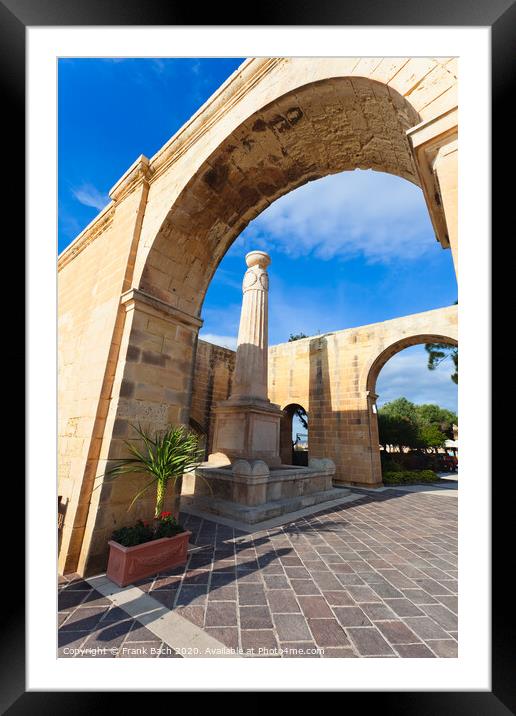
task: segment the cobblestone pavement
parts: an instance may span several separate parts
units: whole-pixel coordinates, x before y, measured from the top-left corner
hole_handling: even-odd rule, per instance
[[[136,583],[139,588],[228,647],[240,649],[253,656],[360,657],[457,657],[457,494],[411,493],[390,489],[380,493],[360,492],[360,500],[303,518],[289,524],[250,535],[200,518],[182,515],[182,524],[192,532],[191,544],[195,546],[185,566]],[[59,585],[59,656],[176,657],[180,655],[80,578],[69,574]]]

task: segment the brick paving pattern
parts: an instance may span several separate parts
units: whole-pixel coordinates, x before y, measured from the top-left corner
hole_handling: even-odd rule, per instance
[[[289,524],[250,535],[200,518],[182,515],[182,524],[192,532],[191,544],[197,548],[184,566],[136,583],[138,587],[227,646],[252,651],[254,656],[365,657],[457,657],[457,496],[423,493],[402,493],[392,490],[380,493],[361,493],[360,500],[303,518]],[[103,647],[107,656],[180,656],[149,631],[81,580],[72,576],[61,580],[59,596],[59,656],[97,656],[87,650]],[[71,654],[69,648],[80,650]]]
[[[120,658],[142,657],[159,658],[182,658],[177,653],[123,610],[113,605],[108,598],[104,597],[85,581],[76,575],[69,575],[60,578],[58,597],[58,656],[69,658],[99,657]]]

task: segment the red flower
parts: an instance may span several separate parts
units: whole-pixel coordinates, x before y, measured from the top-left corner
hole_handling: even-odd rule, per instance
[[[161,513],[161,517],[162,519],[168,517],[169,517],[173,514],[169,511],[165,511]]]

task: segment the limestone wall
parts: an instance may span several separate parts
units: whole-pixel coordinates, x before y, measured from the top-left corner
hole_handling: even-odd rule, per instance
[[[436,141],[421,140],[421,160],[414,156],[408,130],[447,114],[457,105],[457,64],[455,58],[259,58],[247,60],[150,161],[141,155],[110,191],[111,203],[59,258],[59,347],[60,493],[67,501],[60,551],[60,569],[88,573],[105,566],[106,539],[113,527],[131,519],[126,510],[134,491],[130,480],[112,487],[102,479],[109,461],[120,456],[132,422],[141,418],[154,427],[189,420],[195,349],[202,305],[209,282],[230,245],[247,224],[276,199],[302,184],[338,171],[368,168],[391,172],[425,187],[427,203],[436,195],[434,173],[442,173],[440,206],[444,206],[444,223],[453,214],[456,188],[456,152],[442,153],[432,165]],[[334,419],[365,439],[367,425],[352,398],[334,387],[352,376],[340,372],[333,358],[344,348],[336,338],[328,337],[295,348],[305,352],[304,369],[291,375],[287,357],[276,351],[278,376],[284,370],[285,383],[293,394],[312,384],[310,399],[314,415],[311,441],[324,433],[337,445],[344,433],[332,429]],[[360,478],[352,458],[347,458],[340,474]],[[333,391],[330,402],[325,371],[332,377]],[[417,164],[425,161],[424,173]]]
[[[62,569],[75,568],[80,553],[89,513],[91,493],[95,479],[101,469],[100,457],[104,440],[110,440],[111,434],[106,428],[120,353],[125,311],[121,309],[120,297],[130,280],[146,188],[140,186],[118,201],[111,203],[102,213],[73,243],[59,259],[58,286],[59,298],[58,333],[58,494],[61,498],[64,524],[60,537]]]
[[[383,366],[393,355],[410,346],[433,340],[452,343],[457,343],[457,305],[426,312],[277,345],[269,347],[269,399],[283,408],[292,404],[302,405],[309,414],[309,448],[311,457],[330,457],[336,464],[336,481],[348,484],[375,485],[381,482],[378,446],[378,432],[376,414],[374,410],[376,380]],[[209,412],[213,402],[229,397],[235,353],[199,340],[194,374],[191,416],[210,437],[214,425]],[[208,439],[208,453],[212,447]]]
[[[311,456],[332,458],[336,465],[336,481],[359,485],[378,485],[382,482],[378,449],[378,432],[376,415],[374,411],[376,379],[381,369],[391,356],[409,346],[434,340],[457,343],[457,306],[452,306],[422,313],[273,346],[269,349],[269,398],[283,408],[292,403],[300,404],[309,414],[309,448]]]
[[[194,428],[197,424],[207,437],[207,452],[211,452],[213,424],[210,418],[210,411],[215,402],[225,400],[230,396],[232,379],[235,362],[235,351],[200,340],[197,345],[197,349],[194,374],[190,415],[190,420],[195,421]]]

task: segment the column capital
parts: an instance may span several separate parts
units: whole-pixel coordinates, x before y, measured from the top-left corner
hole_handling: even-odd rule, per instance
[[[256,266],[264,270],[270,265],[271,259],[269,255],[263,251],[255,250],[246,254],[245,258],[246,264],[249,268]]]
[[[267,292],[269,287],[269,281],[266,269],[271,262],[269,255],[262,251],[252,251],[247,254],[245,258],[248,268],[244,275],[242,289],[244,294],[250,290],[259,290]]]

